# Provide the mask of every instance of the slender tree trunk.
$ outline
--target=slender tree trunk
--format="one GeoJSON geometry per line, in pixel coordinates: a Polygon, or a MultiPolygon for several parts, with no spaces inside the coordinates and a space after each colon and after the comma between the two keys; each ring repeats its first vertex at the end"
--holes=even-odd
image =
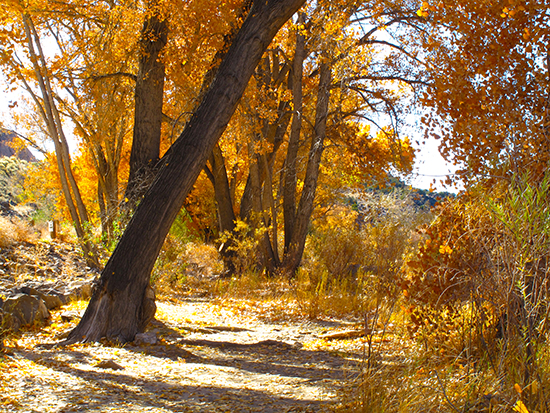
{"type": "Polygon", "coordinates": [[[127,206],[132,209],[145,192],[152,181],[155,173],[155,168],[159,160],[162,116],[163,95],[165,75],[165,66],[160,55],[167,41],[168,29],[168,24],[166,20],[160,20],[159,16],[151,15],[144,23],[140,40],[141,52],[138,74],[135,89],[135,109],[133,139],[130,160],[130,170],[125,197],[129,200],[127,206]]]}
{"type": "Polygon", "coordinates": [[[236,217],[233,209],[233,205],[224,157],[219,145],[216,144],[209,159],[209,163],[210,163],[216,202],[218,207],[219,227],[220,232],[233,231],[235,224],[236,217]]]}
{"type": "MultiPolygon", "coordinates": [[[[288,102],[281,102],[278,109],[279,117],[278,121],[274,124],[269,125],[267,128],[266,139],[273,144],[273,148],[267,157],[270,174],[273,174],[273,166],[276,155],[282,143],[291,118],[290,112],[287,110],[288,102]]],[[[252,211],[252,183],[249,175],[240,201],[240,219],[244,221],[248,220],[252,211]]],[[[260,170],[260,178],[262,182],[265,178],[265,172],[262,167],[260,170]]]]}
{"type": "MultiPolygon", "coordinates": [[[[232,233],[235,227],[236,218],[233,207],[233,202],[223,154],[219,145],[216,144],[210,156],[209,161],[211,169],[209,175],[214,188],[216,202],[218,213],[219,229],[220,233],[228,232],[232,233]]],[[[220,253],[224,262],[224,276],[232,276],[235,272],[236,268],[235,263],[236,254],[232,247],[231,239],[228,239],[221,247],[220,253]]]]}
{"type": "Polygon", "coordinates": [[[262,200],[264,219],[264,224],[267,228],[271,227],[271,239],[270,236],[270,232],[266,231],[264,235],[264,241],[266,253],[268,259],[266,267],[268,271],[268,274],[273,275],[275,270],[280,264],[280,260],[278,250],[277,215],[277,211],[273,194],[273,186],[272,173],[266,154],[261,154],[259,160],[261,164],[260,168],[264,171],[265,177],[263,184],[263,191],[262,200]]]}
{"type": "Polygon", "coordinates": [[[133,340],[136,334],[144,329],[152,314],[147,289],[152,268],[169,230],[207,159],[230,120],[252,74],[266,49],[279,29],[306,0],[255,0],[248,16],[221,64],[217,74],[202,102],[178,139],[171,147],[155,180],[136,210],[114,252],[102,273],[85,313],[77,327],[71,332],[66,342],[85,341],[96,341],[104,336],[124,342],[133,340]]]}
{"type": "MultiPolygon", "coordinates": [[[[251,208],[250,215],[247,220],[250,226],[250,237],[255,237],[255,231],[259,229],[264,230],[268,228],[270,220],[264,204],[266,199],[266,188],[265,175],[263,166],[262,155],[255,152],[254,142],[249,142],[249,156],[250,160],[249,173],[251,208]]],[[[255,271],[260,271],[267,268],[268,273],[272,275],[275,264],[275,255],[271,243],[268,232],[265,230],[258,242],[256,256],[255,271]]],[[[256,134],[255,141],[260,141],[261,137],[256,134]]]]}
{"type": "Polygon", "coordinates": [[[311,143],[308,162],[304,184],[294,223],[293,234],[289,247],[283,261],[283,266],[289,275],[293,275],[299,267],[302,257],[313,207],[319,173],[319,169],[323,148],[323,144],[326,134],[326,125],[328,113],[330,93],[331,73],[331,69],[329,63],[322,63],[320,70],[320,77],[318,94],[316,108],[315,133],[311,143]]]}
{"type": "Polygon", "coordinates": [[[63,192],[75,230],[79,239],[88,264],[93,267],[99,268],[99,262],[94,248],[88,236],[89,230],[86,226],[88,222],[88,215],[72,170],[68,145],[64,133],[59,113],[55,104],[53,91],[51,87],[46,63],[39,36],[29,15],[23,13],[22,17],[30,55],[37,82],[38,82],[42,96],[42,104],[23,78],[25,86],[35,101],[48,130],[50,136],[54,143],[59,174],[63,192]]]}
{"type": "Polygon", "coordinates": [[[93,153],[93,157],[96,164],[96,171],[98,175],[98,200],[100,204],[100,214],[102,229],[102,234],[107,237],[107,241],[113,240],[113,231],[114,219],[118,210],[118,164],[111,161],[105,156],[105,152],[99,143],[96,143],[93,153]]]}
{"type": "MultiPolygon", "coordinates": [[[[285,163],[285,169],[283,193],[283,209],[285,241],[285,252],[289,250],[290,244],[293,237],[296,214],[297,160],[301,132],[303,104],[302,90],[303,86],[303,65],[305,54],[305,36],[298,30],[296,36],[295,54],[293,63],[292,78],[293,112],[287,155],[285,163]]],[[[304,23],[304,14],[301,13],[298,20],[299,25],[304,23]]]]}

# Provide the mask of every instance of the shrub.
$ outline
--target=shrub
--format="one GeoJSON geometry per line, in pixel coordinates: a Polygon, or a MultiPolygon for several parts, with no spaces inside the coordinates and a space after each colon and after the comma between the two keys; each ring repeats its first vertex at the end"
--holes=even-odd
{"type": "Polygon", "coordinates": [[[382,301],[394,303],[399,291],[403,254],[414,246],[418,239],[413,230],[421,223],[426,222],[431,216],[429,211],[416,207],[410,193],[400,190],[396,190],[389,193],[373,192],[358,192],[347,194],[352,202],[334,208],[314,222],[313,228],[307,242],[303,265],[297,280],[303,284],[297,292],[304,306],[310,305],[309,312],[311,316],[324,312],[332,312],[336,309],[345,312],[358,314],[381,305],[382,301]]]}
{"type": "Polygon", "coordinates": [[[22,242],[30,242],[36,239],[36,235],[30,226],[26,221],[16,218],[9,219],[5,217],[0,217],[0,248],[6,248],[22,242]]]}
{"type": "Polygon", "coordinates": [[[28,165],[26,161],[18,159],[17,157],[0,157],[0,201],[11,203],[17,203],[24,190],[24,175],[28,165]]]}
{"type": "MultiPolygon", "coordinates": [[[[490,365],[496,377],[507,380],[509,389],[519,382],[520,387],[540,386],[545,374],[538,366],[538,358],[544,351],[548,325],[548,264],[550,257],[550,210],[549,206],[550,174],[537,183],[528,176],[516,177],[509,183],[503,183],[488,193],[482,189],[474,190],[440,207],[436,221],[422,229],[424,239],[417,253],[410,255],[404,268],[407,279],[403,286],[405,295],[409,298],[409,310],[413,331],[427,347],[446,350],[450,357],[466,358],[469,363],[484,359],[488,364],[475,364],[480,368],[484,365],[490,365]]],[[[543,398],[540,393],[523,396],[528,408],[540,409],[543,398]]]]}

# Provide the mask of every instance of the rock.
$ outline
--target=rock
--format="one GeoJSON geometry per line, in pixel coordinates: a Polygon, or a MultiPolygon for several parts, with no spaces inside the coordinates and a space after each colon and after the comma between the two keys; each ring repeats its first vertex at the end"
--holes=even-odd
{"type": "Polygon", "coordinates": [[[123,370],[124,368],[115,362],[111,359],[107,360],[101,361],[95,364],[94,367],[96,367],[104,369],[123,370]]]}
{"type": "Polygon", "coordinates": [[[33,324],[34,321],[39,321],[44,320],[50,317],[50,314],[43,301],[40,297],[24,294],[19,295],[7,298],[4,303],[3,308],[8,324],[13,330],[18,330],[21,326],[33,324]]]}
{"type": "Polygon", "coordinates": [[[80,287],[80,292],[82,299],[86,300],[91,298],[92,292],[92,284],[87,282],[80,287]]]}
{"type": "Polygon", "coordinates": [[[133,342],[135,346],[144,345],[153,345],[155,344],[159,341],[155,332],[147,332],[145,333],[140,333],[136,335],[133,342]]]}
{"type": "Polygon", "coordinates": [[[81,317],[79,313],[75,311],[65,311],[60,315],[63,322],[69,322],[75,319],[75,318],[79,318],[81,317]]]}
{"type": "Polygon", "coordinates": [[[25,286],[20,289],[20,292],[26,294],[40,297],[44,302],[48,310],[55,309],[61,307],[63,303],[59,296],[44,293],[35,288],[25,286]]]}
{"type": "Polygon", "coordinates": [[[92,283],[84,281],[76,281],[69,285],[67,289],[68,293],[66,294],[70,297],[77,297],[70,300],[81,299],[85,300],[90,298],[92,293],[92,283]]]}
{"type": "Polygon", "coordinates": [[[57,334],[55,337],[56,340],[62,340],[66,339],[69,335],[73,328],[70,328],[57,334]]]}
{"type": "Polygon", "coordinates": [[[62,293],[57,290],[53,288],[49,290],[47,294],[52,297],[52,300],[56,300],[60,303],[58,307],[68,303],[67,297],[62,293]]]}

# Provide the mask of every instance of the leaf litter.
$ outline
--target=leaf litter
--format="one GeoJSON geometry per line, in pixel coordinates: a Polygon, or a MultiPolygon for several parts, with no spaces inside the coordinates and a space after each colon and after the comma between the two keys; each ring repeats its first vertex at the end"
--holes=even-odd
{"type": "Polygon", "coordinates": [[[54,345],[62,332],[75,326],[78,320],[64,321],[60,315],[67,311],[82,312],[86,302],[75,302],[53,313],[49,325],[37,326],[6,340],[5,355],[0,355],[0,410],[8,412],[121,412],[330,412],[336,409],[340,390],[358,375],[360,360],[359,351],[361,338],[334,343],[320,338],[327,330],[346,326],[344,322],[300,320],[280,322],[259,316],[252,301],[217,302],[200,299],[187,298],[158,303],[157,317],[147,330],[158,337],[157,344],[136,346],[130,343],[120,347],[109,342],[58,347],[54,345]],[[351,351],[339,351],[338,346],[345,347],[351,351]]]}

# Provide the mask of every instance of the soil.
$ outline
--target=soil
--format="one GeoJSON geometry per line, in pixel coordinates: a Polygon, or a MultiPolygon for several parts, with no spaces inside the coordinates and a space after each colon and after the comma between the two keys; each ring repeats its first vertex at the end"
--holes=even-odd
{"type": "Polygon", "coordinates": [[[64,347],[55,346],[54,332],[73,327],[77,320],[65,324],[61,318],[61,311],[54,314],[49,326],[36,327],[7,344],[4,357],[0,354],[1,410],[8,412],[220,412],[335,412],[342,388],[349,387],[359,370],[361,338],[337,342],[345,351],[319,338],[325,333],[349,326],[344,321],[270,321],[261,316],[256,304],[244,301],[216,302],[199,298],[182,298],[171,302],[159,302],[155,321],[150,325],[149,333],[159,339],[156,344],[115,346],[109,343],[81,344],[64,347]]]}

